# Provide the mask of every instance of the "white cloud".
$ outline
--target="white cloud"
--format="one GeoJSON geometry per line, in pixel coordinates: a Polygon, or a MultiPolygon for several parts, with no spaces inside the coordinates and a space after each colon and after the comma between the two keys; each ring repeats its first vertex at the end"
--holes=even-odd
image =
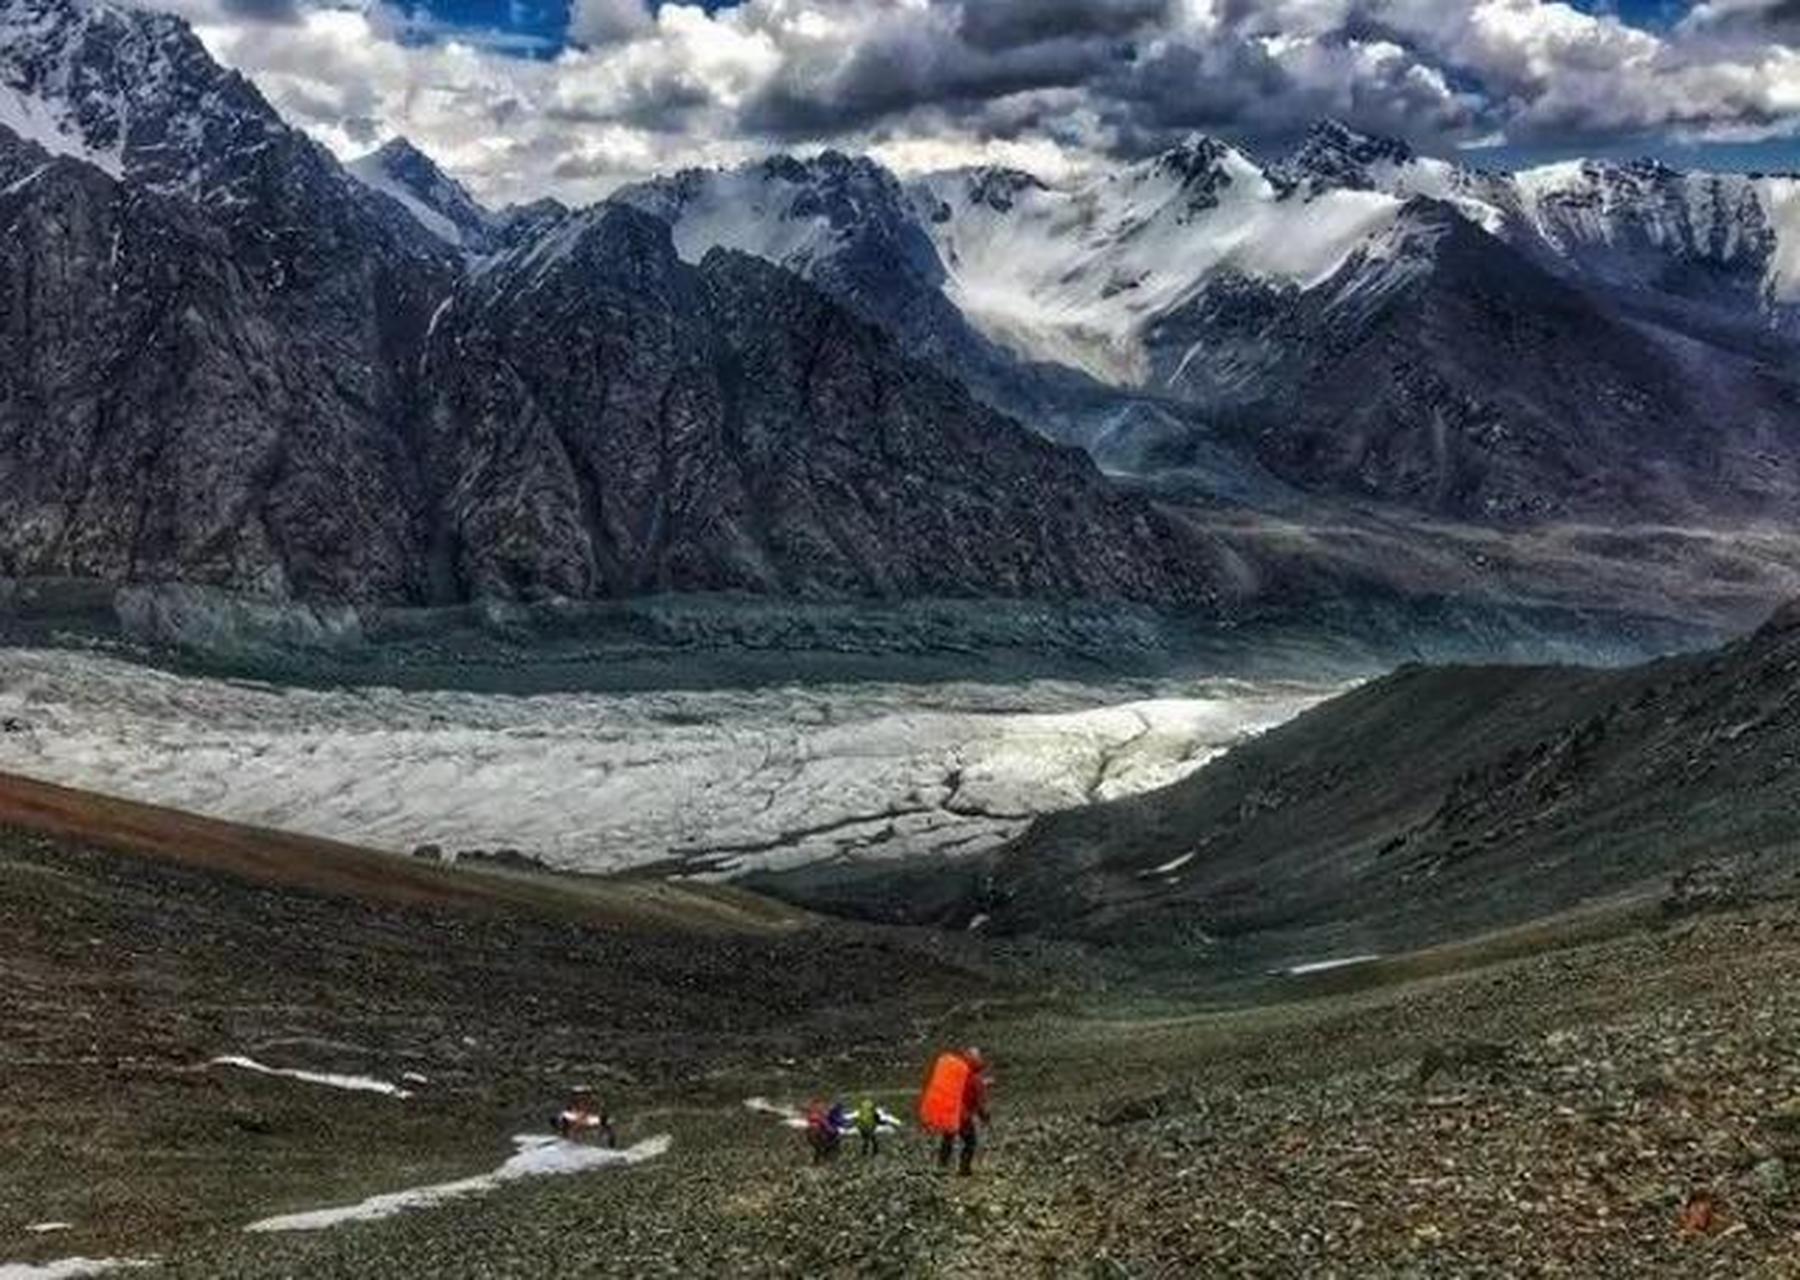
{"type": "Polygon", "coordinates": [[[644,0],[575,0],[571,7],[569,38],[584,43],[607,43],[634,38],[650,30],[655,25],[644,0]]]}

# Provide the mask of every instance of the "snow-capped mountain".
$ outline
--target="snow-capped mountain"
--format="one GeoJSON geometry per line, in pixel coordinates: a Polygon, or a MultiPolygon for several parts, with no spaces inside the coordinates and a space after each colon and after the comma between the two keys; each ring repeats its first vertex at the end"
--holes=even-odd
{"type": "Polygon", "coordinates": [[[1481,173],[1413,154],[1404,144],[1362,137],[1334,123],[1317,127],[1293,156],[1266,169],[1225,145],[1204,138],[1149,161],[1061,188],[992,171],[935,175],[917,183],[948,278],[945,292],[981,331],[1025,356],[1075,365],[1115,385],[1158,386],[1159,364],[1145,342],[1150,330],[1221,277],[1241,277],[1274,288],[1317,288],[1355,255],[1379,244],[1409,199],[1442,200],[1481,228],[1574,276],[1603,283],[1709,295],[1737,291],[1747,307],[1769,316],[1800,300],[1800,184],[1794,179],[1682,173],[1654,164],[1574,163],[1505,174],[1481,173]]]}
{"type": "Polygon", "coordinates": [[[86,162],[138,188],[198,202],[223,223],[266,221],[270,205],[339,204],[330,217],[384,225],[382,238],[397,248],[417,248],[412,227],[349,179],[324,149],[284,122],[249,81],[216,65],[190,29],[178,18],[99,0],[0,0],[0,126],[52,153],[86,162]]]}
{"type": "Polygon", "coordinates": [[[1571,163],[1506,174],[1470,170],[1325,121],[1290,156],[1266,166],[1216,139],[1198,138],[1161,155],[1080,181],[1055,185],[1021,172],[988,168],[927,175],[904,185],[869,161],[829,153],[809,161],[781,158],[729,171],[690,171],[617,196],[670,220],[683,255],[695,260],[713,246],[737,248],[789,267],[830,289],[852,260],[879,258],[887,286],[937,287],[977,331],[1021,358],[1072,367],[1114,386],[1163,391],[1146,335],[1221,278],[1242,278],[1274,288],[1315,288],[1386,235],[1409,199],[1442,200],[1481,228],[1577,277],[1652,288],[1700,290],[1705,273],[1750,293],[1746,303],[1770,314],[1800,300],[1800,179],[1681,173],[1655,164],[1571,163]]]}
{"type": "Polygon", "coordinates": [[[389,146],[353,176],[324,149],[283,122],[248,82],[217,67],[182,23],[98,0],[0,0],[0,228],[0,575],[204,582],[270,594],[392,602],[732,588],[801,595],[918,594],[1207,600],[1210,585],[1191,536],[1141,500],[1115,492],[1080,453],[1052,446],[898,353],[893,341],[791,274],[740,254],[682,263],[661,220],[612,204],[581,214],[544,202],[490,217],[413,148],[389,146]]]}
{"type": "Polygon", "coordinates": [[[179,19],[100,3],[71,4],[63,0],[7,0],[0,4],[0,123],[50,152],[90,162],[117,179],[128,176],[152,188],[205,197],[214,194],[220,171],[234,167],[243,152],[265,145],[286,128],[247,82],[218,68],[179,19]]]}
{"type": "Polygon", "coordinates": [[[934,174],[901,183],[870,162],[834,155],[683,174],[620,196],[669,220],[685,257],[728,245],[790,267],[964,378],[984,398],[1054,437],[1081,443],[1109,468],[1146,475],[1180,474],[1233,497],[1321,487],[1463,515],[1539,514],[1641,498],[1655,507],[1751,503],[1793,480],[1787,464],[1739,465],[1733,443],[1691,438],[1721,413],[1745,424],[1744,456],[1786,458],[1785,381],[1782,332],[1793,322],[1800,224],[1795,179],[1679,173],[1657,165],[1580,163],[1507,174],[1472,170],[1324,121],[1291,154],[1267,165],[1216,139],[1198,138],[1158,156],[1065,184],[994,167],[934,174]],[[1363,385],[1344,352],[1383,353],[1365,404],[1388,406],[1387,423],[1413,423],[1415,442],[1353,426],[1375,419],[1334,391],[1329,377],[1363,385]],[[1559,378],[1490,359],[1496,344],[1519,361],[1557,361],[1559,378]],[[1617,483],[1572,484],[1573,471],[1613,465],[1617,483]],[[1622,478],[1639,465],[1678,480],[1639,484],[1622,478]],[[1636,406],[1646,406],[1632,450],[1620,435],[1636,406]],[[1447,280],[1484,289],[1453,307],[1447,280]],[[1408,387],[1437,417],[1393,398],[1408,387]],[[1583,406],[1562,391],[1585,387],[1598,399],[1583,406]],[[1340,415],[1318,433],[1319,407],[1340,415]]]}
{"type": "Polygon", "coordinates": [[[460,183],[446,175],[435,162],[402,136],[349,163],[347,169],[366,186],[396,201],[425,229],[449,245],[472,253],[490,248],[504,221],[481,206],[460,183]]]}
{"type": "Polygon", "coordinates": [[[1114,385],[1143,386],[1152,373],[1142,337],[1147,326],[1189,300],[1208,278],[1231,273],[1306,288],[1322,282],[1356,250],[1391,225],[1401,202],[1389,194],[1344,188],[1323,189],[1306,200],[1290,198],[1243,154],[1212,139],[1196,139],[1181,148],[1080,184],[1058,188],[991,171],[957,172],[924,179],[914,186],[947,274],[946,294],[981,332],[1028,357],[1072,366],[1114,385]]]}

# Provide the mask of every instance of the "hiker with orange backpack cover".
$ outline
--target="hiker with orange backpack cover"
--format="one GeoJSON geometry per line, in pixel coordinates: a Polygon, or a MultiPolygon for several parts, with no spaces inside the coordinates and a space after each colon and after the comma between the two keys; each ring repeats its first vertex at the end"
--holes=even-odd
{"type": "Polygon", "coordinates": [[[985,1074],[986,1063],[979,1049],[972,1048],[941,1054],[934,1062],[919,1104],[920,1121],[926,1130],[940,1135],[938,1161],[940,1168],[948,1168],[952,1155],[960,1141],[959,1175],[970,1175],[978,1143],[978,1125],[989,1123],[988,1098],[989,1082],[985,1074]]]}

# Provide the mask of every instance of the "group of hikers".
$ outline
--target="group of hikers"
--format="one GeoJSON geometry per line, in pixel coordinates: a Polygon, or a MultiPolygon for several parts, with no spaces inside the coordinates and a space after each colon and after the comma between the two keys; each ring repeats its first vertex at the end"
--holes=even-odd
{"type": "MultiPolygon", "coordinates": [[[[917,1106],[922,1129],[938,1138],[937,1158],[940,1168],[948,1169],[955,1158],[959,1175],[970,1175],[978,1146],[980,1126],[989,1124],[987,1063],[980,1050],[972,1047],[940,1054],[932,1064],[917,1106]]],[[[815,1165],[835,1159],[846,1137],[855,1134],[863,1156],[879,1156],[882,1132],[899,1129],[899,1120],[865,1096],[853,1110],[842,1102],[815,1101],[805,1112],[804,1128],[815,1165]]],[[[557,1136],[569,1141],[592,1140],[614,1148],[618,1138],[609,1111],[589,1087],[575,1086],[564,1108],[551,1118],[557,1136]]]]}
{"type": "MultiPolygon", "coordinates": [[[[970,1175],[978,1145],[980,1126],[989,1123],[987,1064],[980,1050],[973,1047],[941,1054],[934,1061],[919,1100],[919,1121],[926,1132],[938,1136],[938,1165],[947,1169],[955,1157],[959,1175],[970,1175]]],[[[863,1156],[879,1155],[881,1130],[897,1127],[897,1122],[866,1096],[853,1111],[843,1103],[813,1102],[805,1116],[806,1139],[816,1165],[835,1159],[846,1136],[856,1134],[863,1156]]]]}

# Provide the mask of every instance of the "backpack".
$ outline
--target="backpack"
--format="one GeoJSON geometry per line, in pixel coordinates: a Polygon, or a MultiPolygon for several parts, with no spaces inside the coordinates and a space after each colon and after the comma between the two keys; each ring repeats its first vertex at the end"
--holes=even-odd
{"type": "Polygon", "coordinates": [[[934,1063],[919,1105],[919,1116],[922,1126],[928,1131],[943,1134],[959,1133],[965,1121],[965,1101],[972,1066],[961,1054],[946,1053],[939,1056],[934,1063]]]}

